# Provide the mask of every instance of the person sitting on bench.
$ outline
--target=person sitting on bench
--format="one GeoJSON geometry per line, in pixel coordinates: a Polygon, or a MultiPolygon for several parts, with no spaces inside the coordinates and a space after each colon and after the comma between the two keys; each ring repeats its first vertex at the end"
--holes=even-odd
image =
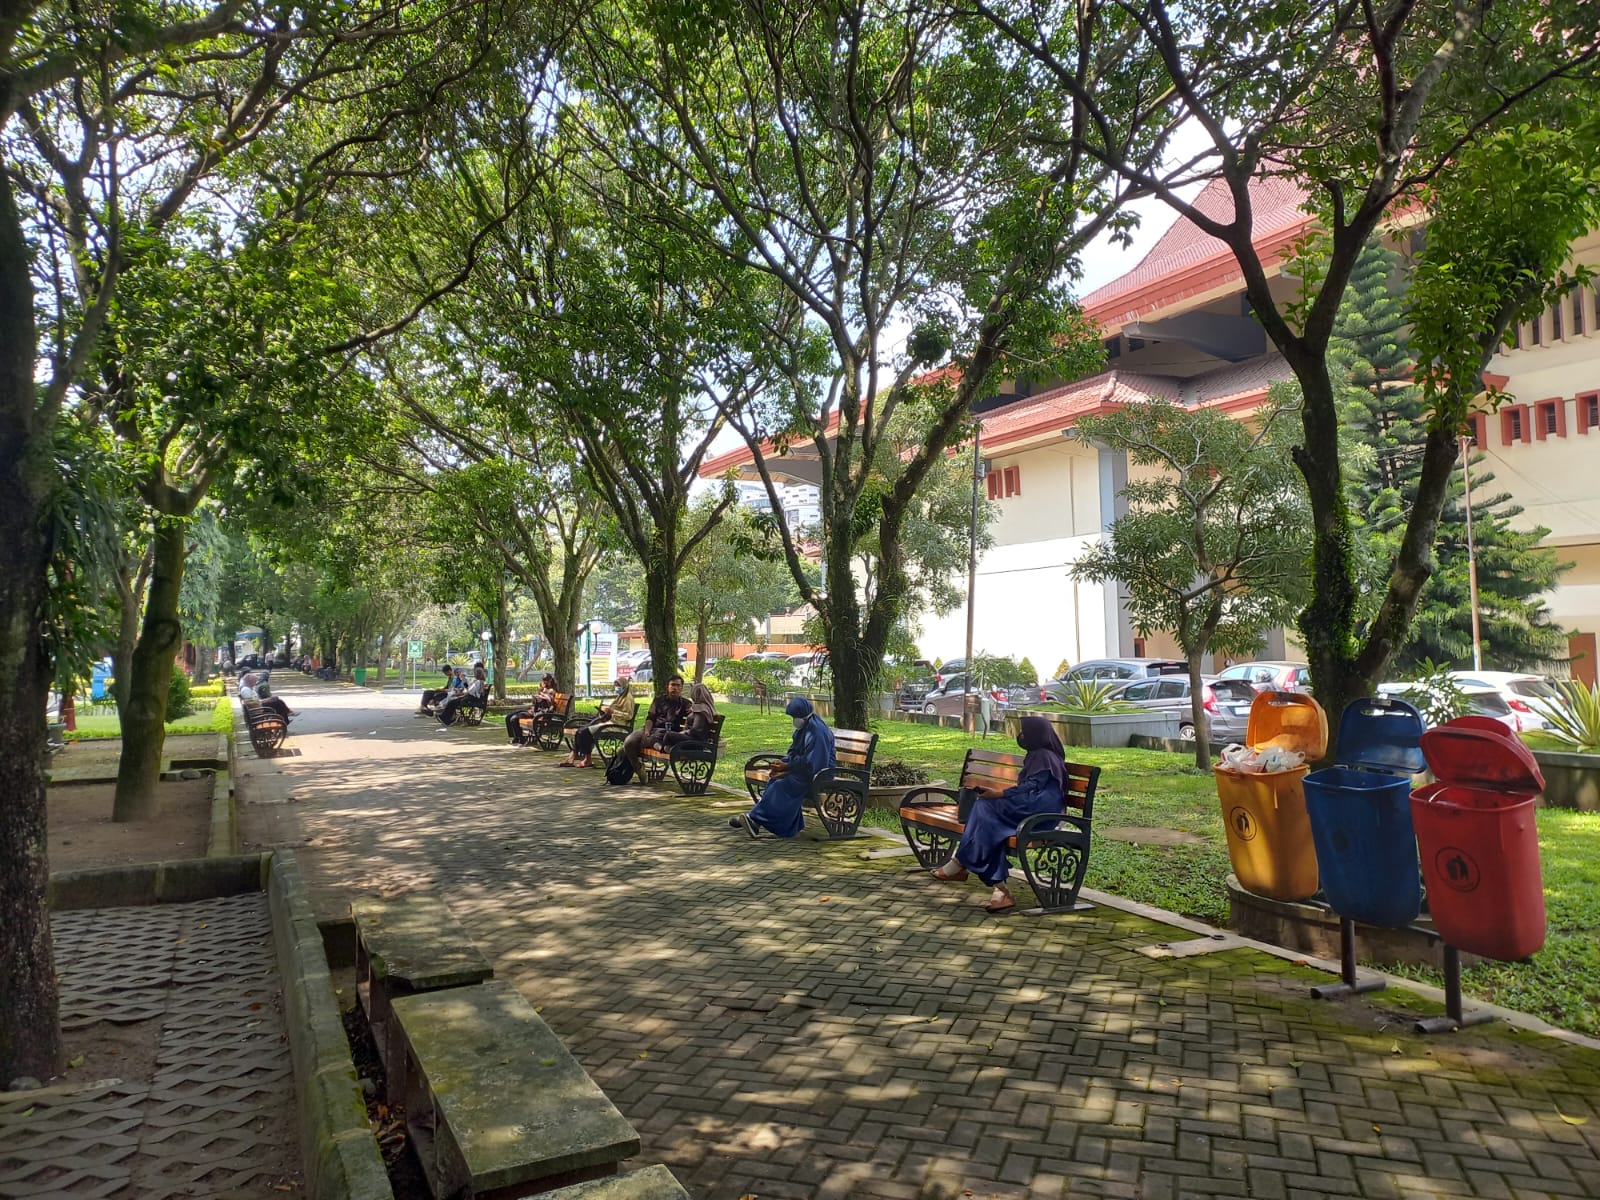
{"type": "Polygon", "coordinates": [[[683,729],[663,731],[650,742],[657,750],[669,750],[678,744],[690,741],[708,741],[717,714],[712,693],[705,684],[697,682],[690,688],[690,705],[683,729]]]}
{"type": "Polygon", "coordinates": [[[610,703],[601,707],[593,719],[586,725],[572,733],[572,753],[557,765],[584,768],[590,767],[598,729],[608,724],[629,725],[635,716],[637,702],[627,680],[617,680],[616,685],[616,695],[610,703]]]}
{"type": "Polygon", "coordinates": [[[440,688],[423,690],[418,715],[434,716],[437,705],[441,704],[457,686],[464,687],[464,683],[457,685],[457,675],[447,663],[444,667],[444,686],[440,688]]]}
{"type": "Polygon", "coordinates": [[[440,706],[437,713],[441,727],[447,727],[455,722],[458,711],[467,706],[478,707],[486,707],[486,684],[484,680],[475,678],[470,684],[466,684],[463,691],[455,693],[440,706]]]}
{"type": "Polygon", "coordinates": [[[552,710],[557,692],[557,684],[553,675],[547,673],[542,676],[539,689],[531,705],[525,708],[509,713],[506,718],[506,726],[509,742],[518,745],[530,745],[529,735],[530,731],[525,731],[521,723],[523,719],[552,710]]]}
{"type": "Polygon", "coordinates": [[[294,714],[283,699],[266,694],[267,688],[262,682],[260,676],[252,671],[239,678],[238,693],[240,700],[255,700],[264,708],[276,713],[287,723],[294,714]]]}
{"type": "Polygon", "coordinates": [[[690,711],[690,703],[683,695],[683,677],[675,674],[668,680],[666,693],[655,698],[647,712],[644,728],[631,733],[623,743],[622,751],[633,765],[635,780],[642,782],[641,753],[645,745],[656,742],[663,734],[682,730],[690,711]]]}
{"type": "Polygon", "coordinates": [[[1032,815],[1063,812],[1066,783],[1066,768],[1063,745],[1050,722],[1041,716],[1023,716],[1016,742],[1026,752],[1016,785],[1002,790],[991,787],[973,788],[978,797],[965,821],[965,829],[952,859],[930,872],[935,878],[948,881],[965,880],[970,870],[994,890],[984,909],[991,913],[1009,912],[1017,906],[1006,884],[1009,871],[1006,845],[1024,819],[1032,815]]]}
{"type": "Polygon", "coordinates": [[[810,700],[797,696],[790,699],[784,710],[793,722],[794,735],[785,760],[774,764],[760,800],[749,812],[730,819],[730,827],[743,829],[754,839],[763,828],[784,839],[797,836],[804,828],[803,805],[809,794],[812,780],[817,772],[837,766],[833,732],[815,712],[810,700]]]}

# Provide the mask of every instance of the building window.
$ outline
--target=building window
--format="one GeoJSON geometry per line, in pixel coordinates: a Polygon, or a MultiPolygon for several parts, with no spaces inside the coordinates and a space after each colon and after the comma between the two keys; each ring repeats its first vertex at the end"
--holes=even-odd
{"type": "Polygon", "coordinates": [[[1544,343],[1542,342],[1543,328],[1543,314],[1541,313],[1534,317],[1530,323],[1531,346],[1540,346],[1544,343]]]}
{"type": "Polygon", "coordinates": [[[1473,413],[1468,415],[1468,435],[1472,448],[1481,450],[1487,447],[1486,415],[1482,413],[1473,413]]]}
{"type": "Polygon", "coordinates": [[[1592,429],[1600,429],[1600,391],[1580,395],[1576,398],[1576,418],[1580,434],[1586,434],[1592,429]]]}
{"type": "Polygon", "coordinates": [[[1535,433],[1539,440],[1554,437],[1564,438],[1566,434],[1565,409],[1564,398],[1553,398],[1538,402],[1535,406],[1535,433]]]}
{"type": "Polygon", "coordinates": [[[1107,360],[1119,358],[1121,350],[1120,338],[1114,337],[1105,341],[1104,346],[1107,360]]]}
{"type": "Polygon", "coordinates": [[[1003,495],[1007,497],[1021,495],[1020,478],[1020,466],[1007,466],[1003,472],[1003,495]]]}
{"type": "Polygon", "coordinates": [[[1563,307],[1559,298],[1551,307],[1552,323],[1552,342],[1559,342],[1563,340],[1563,307]]]}
{"type": "Polygon", "coordinates": [[[1580,284],[1574,283],[1571,288],[1573,318],[1572,323],[1572,331],[1574,336],[1583,335],[1586,331],[1588,323],[1586,319],[1587,292],[1580,284]]]}
{"type": "Polygon", "coordinates": [[[1501,412],[1502,432],[1502,444],[1509,445],[1519,442],[1531,442],[1532,436],[1527,405],[1510,405],[1502,408],[1501,412]]]}
{"type": "Polygon", "coordinates": [[[987,497],[991,500],[997,500],[1001,498],[1001,473],[992,471],[985,476],[987,497]]]}

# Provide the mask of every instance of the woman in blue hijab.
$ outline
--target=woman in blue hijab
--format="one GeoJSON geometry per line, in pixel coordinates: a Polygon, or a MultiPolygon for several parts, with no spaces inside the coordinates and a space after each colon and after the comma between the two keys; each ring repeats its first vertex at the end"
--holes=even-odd
{"type": "Polygon", "coordinates": [[[798,835],[804,827],[803,806],[816,773],[836,766],[834,733],[815,712],[811,703],[802,697],[793,697],[784,710],[793,722],[794,734],[785,761],[773,764],[771,778],[763,790],[761,799],[749,813],[733,818],[729,825],[743,828],[754,839],[764,829],[779,837],[789,838],[798,835]]]}
{"type": "Polygon", "coordinates": [[[973,806],[954,856],[949,862],[931,872],[935,878],[951,881],[966,880],[969,870],[995,890],[985,908],[990,914],[1011,911],[1017,906],[1005,882],[1010,871],[1005,848],[1023,820],[1032,815],[1063,812],[1066,781],[1064,749],[1051,723],[1043,717],[1029,716],[1022,718],[1016,742],[1026,753],[1016,785],[1006,789],[983,787],[973,789],[980,798],[973,806]]]}

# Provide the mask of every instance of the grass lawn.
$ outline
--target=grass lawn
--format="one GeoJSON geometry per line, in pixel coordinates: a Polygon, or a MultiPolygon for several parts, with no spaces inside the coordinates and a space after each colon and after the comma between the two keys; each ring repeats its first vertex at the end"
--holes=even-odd
{"type": "MultiPolygon", "coordinates": [[[[1222,926],[1227,919],[1226,879],[1230,865],[1213,776],[1197,771],[1184,755],[1129,749],[1067,748],[1071,759],[1103,767],[1095,804],[1095,832],[1088,886],[1222,926]],[[1190,845],[1142,845],[1104,836],[1105,831],[1142,827],[1185,832],[1201,839],[1190,845]]],[[[1536,1015],[1569,1029],[1600,1036],[1600,815],[1545,808],[1537,813],[1549,926],[1547,946],[1529,963],[1483,963],[1464,971],[1464,986],[1472,996],[1536,1015]]],[[[1012,748],[1003,734],[976,740],[957,730],[899,722],[882,722],[876,729],[880,736],[876,760],[900,759],[954,785],[967,746],[977,743],[1000,749],[1012,748]]],[[[763,717],[753,705],[723,704],[726,750],[719,761],[715,781],[742,789],[742,765],[751,754],[787,748],[792,724],[778,709],[763,717]]],[[[886,809],[870,809],[865,823],[898,831],[897,815],[886,809]]],[[[1395,972],[1440,984],[1437,972],[1405,966],[1395,972]]]]}
{"type": "MultiPolygon", "coordinates": [[[[166,724],[165,734],[192,734],[210,732],[229,734],[233,726],[232,700],[223,698],[208,704],[203,701],[191,715],[166,724]]],[[[65,739],[70,741],[120,738],[120,718],[114,711],[110,715],[83,716],[77,719],[77,730],[66,732],[65,739]]]]}

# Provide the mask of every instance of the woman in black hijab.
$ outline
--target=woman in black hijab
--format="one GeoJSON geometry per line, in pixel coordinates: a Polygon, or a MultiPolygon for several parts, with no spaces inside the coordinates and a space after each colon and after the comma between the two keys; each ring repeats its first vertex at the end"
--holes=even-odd
{"type": "Polygon", "coordinates": [[[1005,882],[1010,871],[1005,848],[1021,822],[1029,816],[1063,812],[1066,781],[1064,749],[1051,723],[1043,717],[1029,716],[1021,719],[1017,742],[1026,753],[1016,785],[1006,789],[975,788],[979,799],[973,807],[952,860],[932,872],[935,878],[951,881],[964,880],[970,871],[994,889],[985,911],[996,914],[1012,910],[1017,906],[1005,882]]]}

